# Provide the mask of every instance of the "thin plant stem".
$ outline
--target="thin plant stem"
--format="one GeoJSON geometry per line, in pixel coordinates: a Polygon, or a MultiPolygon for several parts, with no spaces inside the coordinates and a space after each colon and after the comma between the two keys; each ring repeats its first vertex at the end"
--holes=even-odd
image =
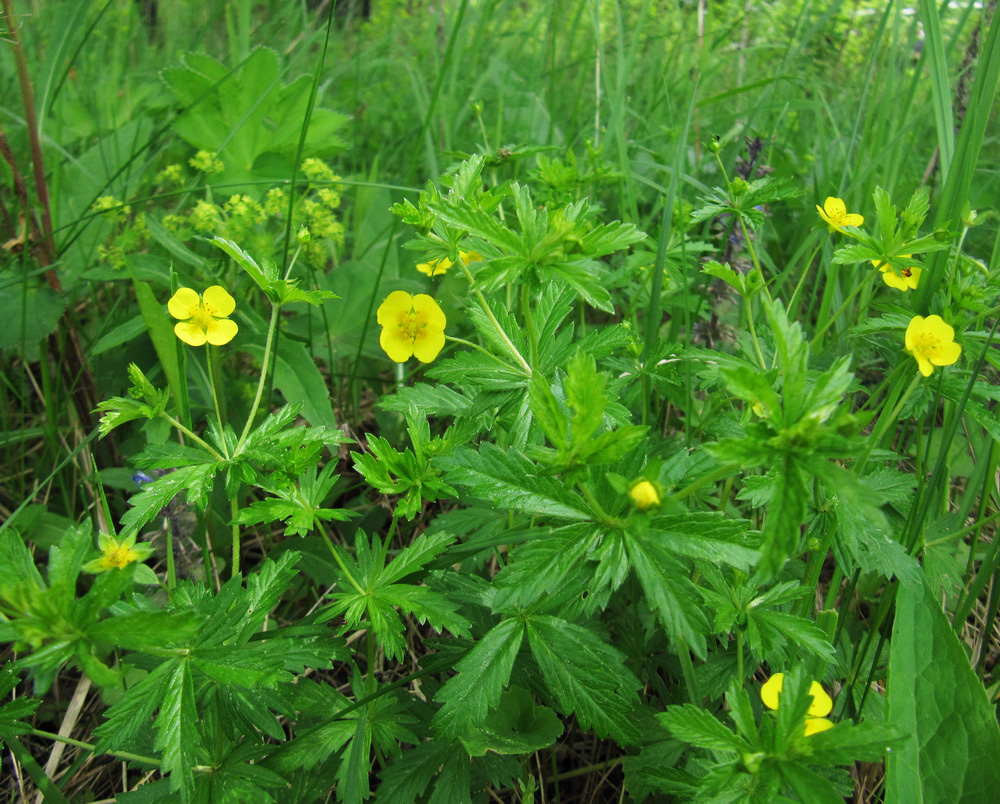
{"type": "Polygon", "coordinates": [[[533,372],[531,367],[510,339],[499,323],[482,293],[474,287],[475,281],[463,260],[459,260],[458,264],[465,274],[481,307],[495,328],[498,334],[513,356],[517,361],[526,375],[530,378],[533,372]]]}
{"type": "Polygon", "coordinates": [[[35,736],[63,743],[86,750],[94,754],[114,756],[129,761],[133,761],[156,766],[160,766],[160,759],[128,752],[114,751],[96,752],[96,745],[35,728],[30,733],[35,736]]]}
{"type": "Polygon", "coordinates": [[[175,428],[200,446],[212,455],[217,461],[224,461],[225,457],[222,455],[213,447],[204,440],[167,413],[162,412],[158,414],[175,428]]]}
{"type": "Polygon", "coordinates": [[[255,397],[248,414],[247,420],[235,450],[235,454],[239,455],[255,420],[257,412],[266,382],[267,370],[274,342],[275,333],[279,316],[280,304],[273,305],[267,334],[261,372],[255,397]]]}
{"type": "Polygon", "coordinates": [[[232,562],[231,577],[238,577],[240,569],[240,532],[239,523],[237,522],[238,508],[237,500],[235,498],[230,501],[232,537],[232,562]]]}

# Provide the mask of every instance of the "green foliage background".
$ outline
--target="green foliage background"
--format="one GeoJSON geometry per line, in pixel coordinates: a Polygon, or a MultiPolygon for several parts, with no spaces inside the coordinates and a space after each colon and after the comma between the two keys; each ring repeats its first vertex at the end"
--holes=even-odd
{"type": "Polygon", "coordinates": [[[50,801],[698,801],[989,801],[997,782],[998,462],[996,329],[1000,248],[995,97],[1000,77],[1000,26],[992,4],[950,3],[551,0],[178,2],[4,0],[0,65],[0,450],[0,613],[3,792],[12,802],[40,792],[50,801]],[[392,364],[380,347],[376,308],[395,290],[433,295],[447,316],[450,341],[432,364],[392,364]],[[164,306],[177,288],[220,284],[236,298],[237,339],[212,349],[182,345],[164,306]],[[912,316],[934,314],[953,325],[963,357],[922,380],[902,343],[912,316]],[[148,546],[151,558],[99,573],[98,534],[148,546]],[[813,679],[835,697],[832,730],[802,736],[813,679]],[[826,227],[814,208],[833,195],[866,220],[845,234],[826,227]],[[873,265],[923,270],[912,293],[886,287],[873,265]],[[760,703],[760,684],[779,671],[786,676],[777,712],[760,703]],[[424,277],[414,266],[446,258],[455,263],[444,276],[424,277]],[[629,493],[644,481],[659,500],[645,509],[629,493]]]}

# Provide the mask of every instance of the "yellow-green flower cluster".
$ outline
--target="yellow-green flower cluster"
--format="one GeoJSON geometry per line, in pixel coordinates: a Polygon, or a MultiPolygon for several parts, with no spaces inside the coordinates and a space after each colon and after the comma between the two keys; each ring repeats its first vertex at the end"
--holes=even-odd
{"type": "Polygon", "coordinates": [[[301,165],[302,172],[310,182],[326,182],[333,183],[339,181],[339,177],[334,172],[325,162],[317,158],[306,158],[301,165]]]}
{"type": "Polygon", "coordinates": [[[183,166],[178,163],[174,163],[167,166],[160,171],[155,178],[156,184],[176,184],[180,183],[183,177],[183,166]]]}
{"type": "Polygon", "coordinates": [[[224,164],[220,157],[215,153],[202,150],[196,153],[189,161],[189,165],[193,168],[208,175],[220,173],[224,170],[224,164]]]}
{"type": "Polygon", "coordinates": [[[189,215],[190,226],[197,232],[216,232],[221,229],[222,217],[220,208],[216,205],[203,199],[199,199],[196,203],[194,208],[189,215]]]}

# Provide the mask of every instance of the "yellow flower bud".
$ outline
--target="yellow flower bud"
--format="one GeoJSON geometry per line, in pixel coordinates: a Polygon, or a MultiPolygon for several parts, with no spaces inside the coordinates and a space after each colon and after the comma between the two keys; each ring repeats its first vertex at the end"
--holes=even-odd
{"type": "Polygon", "coordinates": [[[634,505],[641,510],[645,510],[649,508],[660,504],[660,497],[657,489],[649,480],[641,480],[633,485],[629,491],[629,495],[634,505]]]}

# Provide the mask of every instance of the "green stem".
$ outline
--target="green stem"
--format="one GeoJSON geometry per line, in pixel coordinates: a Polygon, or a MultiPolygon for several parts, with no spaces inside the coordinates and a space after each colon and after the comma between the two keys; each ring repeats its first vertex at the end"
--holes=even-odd
{"type": "Polygon", "coordinates": [[[222,461],[227,459],[222,455],[209,444],[167,413],[161,412],[159,415],[179,431],[203,448],[217,460],[222,461]]]}
{"type": "Polygon", "coordinates": [[[911,394],[921,380],[921,376],[918,371],[888,416],[883,412],[874,431],[869,437],[868,445],[864,453],[854,469],[855,473],[860,475],[871,453],[881,440],[889,426],[898,421],[899,414],[911,394]]]}
{"type": "Polygon", "coordinates": [[[254,422],[263,392],[276,329],[279,315],[280,305],[276,304],[272,306],[272,312],[269,324],[261,370],[261,375],[259,380],[255,398],[250,409],[246,423],[236,447],[235,454],[239,455],[254,422]]]}
{"type": "Polygon", "coordinates": [[[365,596],[366,592],[357,582],[344,563],[336,549],[327,535],[324,530],[320,532],[324,540],[340,569],[350,583],[358,594],[365,596]]]}
{"type": "Polygon", "coordinates": [[[687,486],[671,495],[670,498],[674,500],[680,500],[685,498],[696,491],[703,486],[716,481],[731,474],[740,467],[736,464],[727,464],[700,477],[693,481],[687,486]]]}
{"type": "Polygon", "coordinates": [[[236,577],[239,575],[240,563],[240,529],[237,520],[238,506],[235,498],[230,501],[231,514],[232,540],[232,560],[231,577],[236,577]]]}
{"type": "Polygon", "coordinates": [[[488,350],[477,344],[463,339],[445,335],[446,340],[461,344],[472,348],[483,353],[485,355],[506,368],[515,371],[520,370],[516,367],[512,366],[498,357],[488,350]]]}
{"type": "Polygon", "coordinates": [[[30,732],[36,736],[84,749],[92,753],[114,756],[126,760],[157,766],[161,763],[160,759],[132,753],[119,751],[96,752],[96,745],[35,728],[30,732]]]}
{"type": "Polygon", "coordinates": [[[208,365],[208,369],[211,391],[215,413],[221,431],[224,422],[220,400],[220,394],[218,374],[218,351],[212,346],[208,344],[206,357],[208,365]]]}
{"type": "Polygon", "coordinates": [[[823,336],[835,323],[848,306],[867,284],[874,280],[874,275],[872,275],[868,283],[860,282],[852,291],[836,311],[831,315],[827,317],[826,322],[814,335],[810,345],[813,349],[817,348],[820,343],[823,336]]]}
{"type": "Polygon", "coordinates": [[[744,655],[743,644],[744,638],[743,631],[738,627],[736,632],[737,648],[737,660],[738,680],[741,688],[743,687],[744,681],[744,655]]]}
{"type": "Polygon", "coordinates": [[[497,320],[482,293],[474,288],[474,279],[462,260],[458,262],[466,276],[481,307],[495,328],[501,339],[510,351],[512,355],[520,365],[524,373],[530,378],[533,374],[531,367],[512,342],[497,320]]]}

